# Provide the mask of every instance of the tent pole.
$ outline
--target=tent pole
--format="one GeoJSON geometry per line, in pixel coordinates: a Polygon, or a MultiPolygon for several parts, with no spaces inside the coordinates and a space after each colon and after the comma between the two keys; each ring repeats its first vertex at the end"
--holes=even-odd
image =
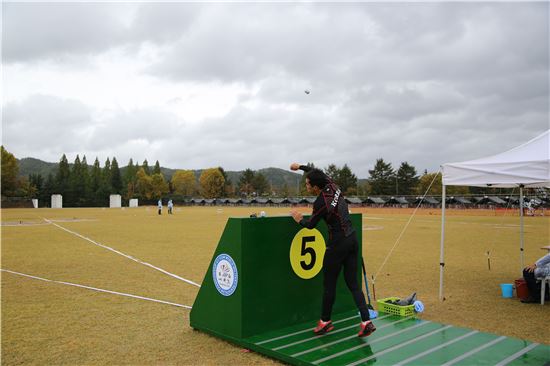
{"type": "Polygon", "coordinates": [[[524,208],[523,185],[524,184],[520,185],[520,261],[521,265],[520,272],[523,277],[524,259],[524,208]]]}
{"type": "Polygon", "coordinates": [[[440,277],[439,296],[439,300],[442,301],[444,300],[443,290],[443,286],[444,260],[444,249],[445,227],[445,223],[446,191],[446,186],[442,184],[442,199],[441,204],[442,209],[441,228],[440,256],[440,277]]]}

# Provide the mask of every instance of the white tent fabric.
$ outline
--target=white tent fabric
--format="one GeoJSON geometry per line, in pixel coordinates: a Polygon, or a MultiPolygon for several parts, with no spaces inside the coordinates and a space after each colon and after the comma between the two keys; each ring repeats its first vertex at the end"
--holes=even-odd
{"type": "Polygon", "coordinates": [[[447,185],[507,187],[519,187],[520,193],[520,270],[524,267],[523,250],[523,187],[550,187],[550,129],[537,137],[513,149],[496,155],[474,160],[455,163],[442,164],[442,212],[440,258],[440,280],[439,297],[441,301],[444,299],[443,292],[444,254],[445,226],[445,198],[447,185]]]}
{"type": "Polygon", "coordinates": [[[502,187],[517,187],[521,185],[525,187],[550,187],[550,129],[544,133],[533,139],[517,147],[502,153],[484,158],[456,163],[447,163],[442,165],[443,177],[443,185],[483,186],[502,187]]]}

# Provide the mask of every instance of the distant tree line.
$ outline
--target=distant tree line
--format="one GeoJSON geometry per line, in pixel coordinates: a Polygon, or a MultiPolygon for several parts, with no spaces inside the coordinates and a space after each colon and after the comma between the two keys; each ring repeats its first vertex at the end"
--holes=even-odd
{"type": "MultiPolygon", "coordinates": [[[[107,206],[110,194],[119,194],[126,200],[137,198],[142,202],[151,202],[167,196],[186,198],[200,196],[207,198],[264,196],[292,197],[308,195],[305,186],[305,175],[295,188],[284,183],[280,186],[274,187],[261,172],[248,169],[244,170],[235,184],[230,180],[222,167],[218,167],[206,169],[197,174],[192,170],[177,170],[168,182],[162,172],[159,161],[151,168],[146,159],[140,164],[130,159],[126,167],[120,168],[116,157],[106,160],[102,167],[97,157],[89,166],[85,155],[81,160],[78,154],[71,167],[64,153],[59,162],[56,171],[44,177],[40,174],[34,173],[26,177],[19,177],[17,159],[2,146],[2,168],[1,173],[2,197],[15,197],[38,198],[42,205],[50,202],[51,194],[62,194],[64,206],[83,207],[107,206]]],[[[441,174],[424,172],[420,177],[417,173],[416,168],[407,162],[402,162],[396,171],[390,164],[379,157],[369,172],[369,178],[361,182],[346,163],[341,167],[331,163],[323,170],[334,182],[338,184],[347,196],[362,196],[375,195],[389,196],[440,195],[442,189],[441,174]]],[[[460,195],[497,193],[508,194],[513,190],[487,188],[449,186],[447,191],[448,195],[460,195]]],[[[310,167],[315,167],[313,163],[308,163],[310,167]]]]}

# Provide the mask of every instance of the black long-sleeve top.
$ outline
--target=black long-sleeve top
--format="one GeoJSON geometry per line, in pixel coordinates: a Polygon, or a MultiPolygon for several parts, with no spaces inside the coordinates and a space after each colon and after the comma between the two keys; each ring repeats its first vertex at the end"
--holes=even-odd
{"type": "MultiPolygon", "coordinates": [[[[354,233],[354,229],[349,214],[349,209],[341,190],[329,177],[325,175],[327,183],[314,202],[312,215],[308,219],[304,218],[299,222],[301,226],[311,229],[315,227],[321,219],[324,219],[328,227],[329,233],[329,246],[337,241],[354,233]]],[[[313,168],[302,165],[298,168],[306,173],[313,168]]]]}

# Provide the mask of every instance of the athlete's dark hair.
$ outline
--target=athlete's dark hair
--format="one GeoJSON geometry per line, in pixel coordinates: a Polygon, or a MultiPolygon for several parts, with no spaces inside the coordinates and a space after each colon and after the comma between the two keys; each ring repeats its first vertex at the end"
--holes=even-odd
{"type": "Polygon", "coordinates": [[[324,189],[327,183],[328,184],[329,183],[328,179],[324,172],[318,169],[313,169],[306,174],[306,178],[308,178],[311,186],[316,186],[320,188],[320,189],[324,189]]]}

